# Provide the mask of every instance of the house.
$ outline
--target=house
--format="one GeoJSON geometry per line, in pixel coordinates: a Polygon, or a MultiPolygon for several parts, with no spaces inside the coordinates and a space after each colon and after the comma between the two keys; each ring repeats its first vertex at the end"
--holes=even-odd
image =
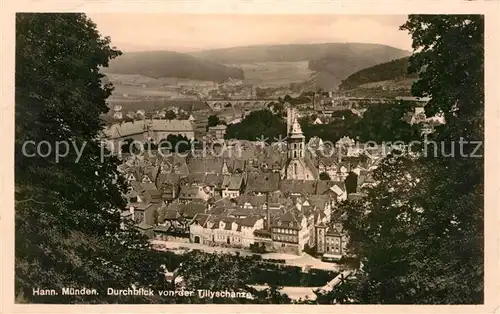
{"type": "Polygon", "coordinates": [[[186,235],[189,231],[189,226],[196,215],[206,213],[207,209],[206,205],[202,203],[193,202],[185,204],[176,201],[169,204],[166,208],[162,206],[161,218],[158,219],[160,226],[163,226],[163,228],[157,230],[159,236],[170,233],[175,234],[182,235],[186,235]]]}
{"type": "Polygon", "coordinates": [[[342,257],[346,255],[347,251],[347,246],[349,238],[346,232],[343,228],[342,220],[333,220],[329,225],[323,224],[316,226],[316,237],[317,241],[316,250],[319,254],[322,254],[322,259],[329,261],[338,261],[342,259],[342,257]]]}
{"type": "Polygon", "coordinates": [[[141,109],[137,110],[135,114],[136,114],[136,117],[140,118],[144,118],[145,116],[145,110],[141,109]]]}
{"type": "Polygon", "coordinates": [[[185,120],[179,120],[145,119],[143,120],[135,120],[131,122],[124,122],[116,123],[104,129],[103,132],[108,142],[113,143],[114,152],[118,152],[120,148],[126,140],[144,141],[149,140],[158,143],[162,140],[166,139],[169,135],[180,135],[184,136],[189,140],[194,140],[195,125],[191,121],[185,120]]]}
{"type": "Polygon", "coordinates": [[[208,133],[212,135],[212,137],[218,140],[223,140],[226,133],[227,125],[223,124],[220,124],[215,126],[209,127],[208,133]]]}
{"type": "Polygon", "coordinates": [[[222,173],[222,167],[224,162],[222,158],[218,158],[210,156],[206,156],[204,157],[192,157],[187,160],[187,164],[190,174],[195,173],[201,173],[205,174],[210,173],[215,173],[217,174],[222,173]]]}
{"type": "Polygon", "coordinates": [[[249,173],[247,181],[245,191],[246,193],[263,194],[274,192],[279,190],[280,174],[273,172],[257,172],[253,173],[249,173]]]}
{"type": "Polygon", "coordinates": [[[193,220],[192,224],[190,226],[190,240],[194,243],[202,243],[208,245],[223,245],[225,246],[247,248],[255,242],[254,231],[263,227],[263,219],[258,216],[252,216],[244,218],[237,218],[226,216],[216,215],[198,214],[193,220]]]}
{"type": "Polygon", "coordinates": [[[180,175],[173,173],[160,173],[157,177],[156,182],[156,186],[159,191],[161,191],[162,195],[161,197],[164,202],[168,203],[172,201],[178,197],[180,186],[180,175]]]}
{"type": "Polygon", "coordinates": [[[331,199],[335,199],[336,203],[343,201],[347,199],[347,191],[344,182],[332,181],[322,181],[318,182],[317,194],[320,195],[325,195],[330,197],[331,199]]]}
{"type": "Polygon", "coordinates": [[[307,217],[294,208],[290,208],[287,212],[283,214],[275,220],[271,222],[271,239],[272,239],[275,251],[281,253],[301,255],[306,243],[308,243],[310,234],[308,230],[307,217]]]}
{"type": "Polygon", "coordinates": [[[238,173],[242,173],[246,168],[246,161],[243,159],[236,158],[232,157],[234,158],[225,158],[223,162],[222,170],[222,174],[227,175],[227,174],[238,173]]]}
{"type": "Polygon", "coordinates": [[[207,173],[204,178],[203,185],[208,192],[211,197],[213,197],[216,195],[220,195],[220,190],[222,189],[222,185],[224,178],[225,177],[221,174],[215,173],[207,173]]]}
{"type": "Polygon", "coordinates": [[[198,201],[207,202],[210,197],[210,193],[209,189],[205,188],[202,186],[195,186],[185,185],[180,188],[179,196],[178,197],[179,201],[186,203],[196,201],[200,202],[198,201]]]}
{"type": "Polygon", "coordinates": [[[319,125],[323,124],[323,123],[319,117],[317,117],[313,122],[314,125],[319,125]]]}
{"type": "Polygon", "coordinates": [[[230,198],[234,198],[238,197],[243,190],[243,174],[233,174],[231,175],[225,175],[222,183],[221,190],[222,194],[221,192],[223,198],[229,197],[230,198]]]}
{"type": "Polygon", "coordinates": [[[316,190],[317,181],[305,180],[281,180],[279,184],[279,189],[283,195],[288,196],[302,196],[311,195],[315,194],[316,190]]]}
{"type": "Polygon", "coordinates": [[[123,119],[123,113],[120,111],[115,111],[113,114],[113,119],[119,120],[123,119]]]}

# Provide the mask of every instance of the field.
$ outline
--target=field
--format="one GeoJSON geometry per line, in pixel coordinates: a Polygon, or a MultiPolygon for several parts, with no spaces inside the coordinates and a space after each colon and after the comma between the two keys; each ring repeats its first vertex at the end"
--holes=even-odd
{"type": "Polygon", "coordinates": [[[308,80],[313,72],[308,69],[308,61],[300,61],[298,62],[268,62],[245,64],[234,64],[232,65],[243,69],[244,71],[245,78],[244,82],[250,84],[261,87],[277,87],[281,86],[288,87],[290,83],[300,83],[308,80]]]}
{"type": "Polygon", "coordinates": [[[374,82],[363,84],[357,87],[360,88],[373,88],[384,87],[390,89],[410,89],[412,84],[416,79],[412,78],[406,78],[408,79],[396,80],[390,80],[374,82]]]}

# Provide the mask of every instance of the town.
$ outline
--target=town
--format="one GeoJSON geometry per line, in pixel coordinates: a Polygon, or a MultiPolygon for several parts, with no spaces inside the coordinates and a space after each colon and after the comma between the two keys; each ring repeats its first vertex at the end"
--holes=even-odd
{"type": "MultiPolygon", "coordinates": [[[[113,115],[117,121],[106,128],[102,134],[123,162],[118,169],[129,185],[127,208],[123,209],[121,216],[124,221],[131,221],[159,247],[163,244],[172,246],[172,242],[199,244],[196,248],[210,247],[235,248],[254,253],[278,253],[299,256],[306,252],[323,261],[337,262],[347,255],[346,248],[349,236],[343,229],[343,217],[335,209],[343,200],[363,198],[363,187],[376,184],[370,174],[390,151],[391,147],[366,145],[345,136],[329,147],[317,135],[306,142],[298,118],[315,114],[314,124],[326,123],[335,111],[349,110],[360,116],[366,109],[356,110],[373,102],[389,102],[389,99],[360,99],[338,96],[331,92],[323,92],[319,95],[313,94],[308,103],[293,106],[286,101],[283,106],[287,133],[284,141],[272,143],[224,138],[227,125],[238,123],[253,111],[270,110],[279,102],[264,100],[206,100],[206,104],[216,115],[228,107],[233,112],[240,108],[243,116],[226,115],[227,120],[219,120],[219,124],[205,127],[202,136],[193,112],[181,111],[177,108],[170,108],[147,116],[143,109],[136,113],[132,121],[123,122],[120,108],[115,108],[113,115]],[[135,154],[115,148],[128,141],[159,143],[170,136],[180,136],[190,141],[198,137],[209,143],[218,143],[225,149],[218,154],[192,149],[186,154],[164,154],[160,151],[148,150],[135,154]],[[186,119],[165,119],[167,111],[183,115],[186,119]]],[[[432,132],[432,126],[444,122],[438,118],[426,118],[423,109],[426,99],[402,97],[417,104],[414,112],[409,112],[408,124],[421,124],[423,132],[432,132]]]]}

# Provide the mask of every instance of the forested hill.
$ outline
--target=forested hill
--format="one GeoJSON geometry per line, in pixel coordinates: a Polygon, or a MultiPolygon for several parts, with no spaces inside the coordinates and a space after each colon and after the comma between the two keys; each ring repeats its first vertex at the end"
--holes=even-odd
{"type": "Polygon", "coordinates": [[[415,78],[417,75],[407,73],[409,57],[403,57],[405,58],[396,59],[389,62],[379,64],[356,72],[350,75],[345,79],[342,82],[339,87],[342,90],[348,90],[353,89],[361,85],[369,83],[391,80],[399,80],[407,78],[415,78]]]}
{"type": "Polygon", "coordinates": [[[371,65],[364,65],[368,62],[372,65],[409,55],[408,51],[403,50],[388,46],[379,44],[359,43],[321,43],[319,44],[292,44],[270,45],[259,45],[242,47],[222,48],[202,51],[189,54],[195,57],[224,64],[234,64],[264,62],[287,62],[312,61],[322,59],[339,59],[352,61],[356,61],[361,67],[360,69],[371,65]]]}
{"type": "Polygon", "coordinates": [[[152,78],[169,77],[220,82],[225,81],[230,77],[237,79],[244,79],[243,69],[227,66],[214,62],[205,60],[201,60],[193,56],[186,54],[169,51],[149,51],[147,52],[128,52],[111,61],[108,69],[105,69],[106,72],[121,74],[138,74],[152,78]]]}

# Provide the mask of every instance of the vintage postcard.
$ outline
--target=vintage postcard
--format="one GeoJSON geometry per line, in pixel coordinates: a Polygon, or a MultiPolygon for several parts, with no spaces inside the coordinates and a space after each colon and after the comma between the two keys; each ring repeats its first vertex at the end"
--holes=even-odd
{"type": "Polygon", "coordinates": [[[495,157],[495,142],[485,146],[486,137],[495,139],[494,121],[485,125],[485,118],[498,119],[496,83],[498,76],[497,46],[498,6],[494,2],[414,3],[365,2],[361,5],[278,2],[252,7],[250,2],[217,5],[200,2],[164,4],[130,3],[119,9],[109,9],[110,2],[52,7],[40,2],[4,13],[12,53],[5,55],[6,98],[2,110],[2,129],[9,137],[2,155],[4,199],[10,200],[2,214],[3,281],[6,312],[38,312],[97,311],[87,305],[100,305],[99,311],[225,312],[367,311],[362,305],[373,305],[368,312],[388,312],[384,305],[396,305],[395,311],[493,312],[498,304],[498,223],[496,211],[496,164],[485,165],[486,150],[495,157]],[[129,305],[124,309],[109,304],[129,305]]]}

